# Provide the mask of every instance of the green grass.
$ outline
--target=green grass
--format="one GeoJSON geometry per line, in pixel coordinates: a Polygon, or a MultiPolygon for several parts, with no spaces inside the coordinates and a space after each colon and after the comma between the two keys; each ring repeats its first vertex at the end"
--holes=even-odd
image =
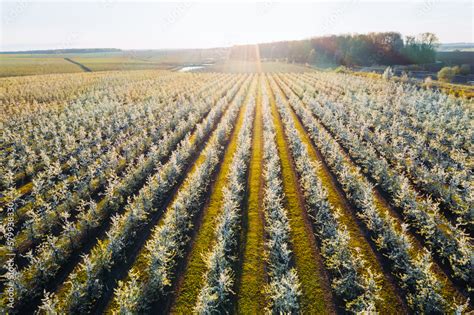
{"type": "Polygon", "coordinates": [[[249,170],[249,191],[247,212],[246,214],[248,223],[244,243],[243,260],[240,283],[240,287],[237,293],[237,312],[240,314],[262,314],[265,306],[265,298],[263,290],[266,283],[264,268],[264,259],[263,255],[264,249],[263,220],[261,208],[262,192],[262,180],[261,176],[262,172],[263,146],[263,126],[260,87],[259,88],[256,103],[256,115],[254,121],[252,147],[252,153],[249,170]]]}
{"type": "Polygon", "coordinates": [[[212,249],[212,247],[215,242],[215,232],[216,220],[222,212],[223,198],[223,189],[227,183],[227,179],[232,161],[238,145],[238,134],[242,126],[245,114],[245,106],[243,106],[240,111],[238,119],[232,137],[226,150],[222,165],[219,173],[211,191],[209,203],[205,211],[201,225],[194,240],[193,247],[190,253],[183,280],[176,294],[176,299],[171,312],[178,314],[185,314],[194,308],[198,295],[203,284],[203,276],[208,269],[201,255],[205,254],[212,249]]]}
{"type": "MultiPolygon", "coordinates": [[[[383,269],[370,245],[365,238],[357,223],[356,219],[351,213],[351,208],[342,192],[338,191],[334,180],[329,170],[321,164],[317,171],[317,176],[322,182],[327,192],[329,201],[334,208],[340,210],[339,222],[343,223],[346,226],[350,236],[349,245],[353,248],[359,248],[359,252],[370,267],[372,271],[383,274],[383,269]]],[[[379,284],[381,288],[380,294],[382,299],[376,306],[381,313],[388,314],[398,314],[403,307],[402,303],[397,296],[396,287],[385,277],[381,277],[379,284]]],[[[317,152],[312,142],[303,125],[301,124],[293,110],[290,111],[294,121],[294,125],[298,132],[303,142],[306,146],[311,160],[317,163],[323,163],[321,157],[317,152]]]]}
{"type": "Polygon", "coordinates": [[[284,128],[277,112],[274,96],[270,96],[270,102],[272,110],[275,127],[277,144],[282,167],[283,187],[286,198],[286,207],[290,221],[292,246],[294,254],[296,268],[301,285],[302,294],[300,303],[302,313],[307,314],[317,314],[336,313],[333,305],[329,285],[323,273],[324,268],[321,256],[313,249],[315,245],[312,231],[309,230],[305,222],[305,210],[297,191],[298,181],[294,170],[291,164],[291,157],[284,133],[284,128]]]}

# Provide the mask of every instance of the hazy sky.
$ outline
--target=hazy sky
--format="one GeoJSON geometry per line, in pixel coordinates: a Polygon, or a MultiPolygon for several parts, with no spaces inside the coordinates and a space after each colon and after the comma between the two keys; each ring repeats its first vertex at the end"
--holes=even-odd
{"type": "Polygon", "coordinates": [[[113,47],[127,49],[154,48],[184,48],[229,46],[234,44],[263,42],[290,39],[299,39],[328,34],[377,32],[382,31],[397,31],[407,35],[430,31],[437,34],[441,42],[473,42],[473,2],[447,1],[436,0],[384,2],[354,0],[345,2],[279,3],[272,1],[257,3],[244,2],[240,3],[181,3],[123,2],[115,0],[105,0],[82,2],[68,2],[8,1],[0,0],[1,20],[0,50],[13,50],[88,47],[113,47]]]}

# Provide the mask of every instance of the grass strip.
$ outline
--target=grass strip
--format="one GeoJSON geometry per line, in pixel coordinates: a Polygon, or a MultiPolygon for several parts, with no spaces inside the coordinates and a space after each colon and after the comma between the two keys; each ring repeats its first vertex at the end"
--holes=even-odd
{"type": "MultiPolygon", "coordinates": [[[[305,211],[303,201],[299,196],[298,188],[298,182],[296,174],[291,163],[291,156],[288,145],[286,141],[283,125],[278,115],[274,97],[272,94],[274,91],[270,93],[270,103],[272,110],[275,127],[276,139],[282,167],[283,190],[286,196],[286,207],[290,221],[290,229],[291,239],[295,260],[295,266],[300,280],[302,293],[301,300],[301,311],[305,314],[320,314],[335,313],[329,282],[324,272],[324,266],[322,258],[316,249],[313,233],[309,228],[305,221],[305,211]]],[[[271,87],[268,84],[268,90],[271,91],[271,87]]]]}
{"type": "Polygon", "coordinates": [[[260,84],[261,78],[259,78],[259,82],[256,103],[256,115],[254,121],[252,147],[252,153],[249,170],[249,181],[248,185],[249,189],[247,212],[244,219],[247,224],[245,229],[242,271],[240,281],[240,287],[237,296],[237,310],[239,314],[262,314],[265,306],[265,299],[263,290],[266,282],[264,267],[264,259],[263,255],[264,249],[264,230],[262,212],[262,181],[263,179],[261,175],[263,170],[262,164],[263,156],[263,127],[260,84]]]}

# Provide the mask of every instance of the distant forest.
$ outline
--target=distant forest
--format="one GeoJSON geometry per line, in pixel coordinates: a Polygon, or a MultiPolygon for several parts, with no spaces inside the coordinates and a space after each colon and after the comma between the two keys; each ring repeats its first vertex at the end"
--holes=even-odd
{"type": "MultiPolygon", "coordinates": [[[[305,63],[320,65],[345,65],[349,66],[358,65],[363,66],[405,64],[423,64],[435,62],[438,40],[435,34],[429,33],[424,33],[417,36],[407,36],[404,40],[400,33],[394,32],[359,34],[349,35],[334,35],[294,41],[284,41],[259,44],[260,58],[286,60],[290,62],[305,63]]],[[[257,58],[255,49],[250,46],[233,46],[230,53],[230,59],[250,59],[257,58]]]]}

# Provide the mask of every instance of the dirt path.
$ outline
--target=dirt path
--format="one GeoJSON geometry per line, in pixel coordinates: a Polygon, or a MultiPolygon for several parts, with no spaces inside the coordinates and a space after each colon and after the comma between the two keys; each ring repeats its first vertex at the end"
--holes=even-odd
{"type": "Polygon", "coordinates": [[[85,72],[92,72],[92,70],[84,65],[80,63],[69,58],[65,58],[63,59],[78,66],[85,72]]]}

